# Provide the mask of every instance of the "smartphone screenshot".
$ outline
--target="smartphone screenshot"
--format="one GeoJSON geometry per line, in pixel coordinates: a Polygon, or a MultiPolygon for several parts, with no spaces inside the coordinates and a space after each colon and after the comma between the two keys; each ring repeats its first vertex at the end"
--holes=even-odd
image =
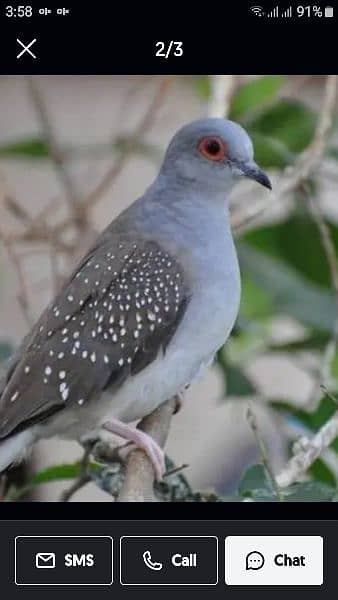
{"type": "Polygon", "coordinates": [[[34,594],[37,599],[78,596],[126,599],[191,594],[197,598],[286,597],[334,599],[337,584],[338,502],[338,108],[337,7],[320,2],[247,2],[218,5],[123,7],[114,4],[12,0],[0,5],[0,597],[13,600],[34,594]]]}

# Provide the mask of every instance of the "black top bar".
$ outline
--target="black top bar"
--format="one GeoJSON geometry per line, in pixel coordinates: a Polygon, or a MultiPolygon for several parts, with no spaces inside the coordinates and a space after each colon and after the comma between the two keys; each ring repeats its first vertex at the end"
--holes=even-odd
{"type": "Polygon", "coordinates": [[[267,74],[271,73],[312,74],[336,73],[338,64],[335,40],[337,29],[338,7],[333,17],[325,16],[326,2],[270,2],[240,2],[236,0],[204,5],[182,5],[175,9],[172,3],[156,5],[146,8],[140,6],[136,9],[131,5],[121,8],[120,4],[99,1],[88,3],[61,0],[54,2],[43,0],[7,0],[0,5],[0,74],[173,74],[236,73],[267,74]],[[261,15],[251,10],[253,6],[262,8],[261,15]],[[293,9],[291,16],[287,13],[288,7],[293,9]],[[278,15],[272,13],[278,6],[278,15]]]}

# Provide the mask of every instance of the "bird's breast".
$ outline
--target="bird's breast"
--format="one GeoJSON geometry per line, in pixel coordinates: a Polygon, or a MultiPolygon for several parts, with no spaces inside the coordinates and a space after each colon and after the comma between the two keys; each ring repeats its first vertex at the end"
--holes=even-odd
{"type": "Polygon", "coordinates": [[[226,341],[236,320],[239,308],[241,286],[238,262],[232,236],[221,239],[218,245],[214,241],[208,248],[202,249],[193,257],[189,267],[191,275],[192,287],[191,299],[181,325],[178,329],[172,343],[172,349],[185,348],[186,360],[189,360],[189,352],[196,365],[209,362],[211,357],[226,341]]]}
{"type": "Polygon", "coordinates": [[[109,405],[111,414],[125,421],[132,421],[143,417],[167,399],[180,392],[200,375],[212,360],[216,352],[225,342],[234,324],[238,311],[240,295],[240,280],[237,259],[226,263],[225,268],[210,269],[201,277],[203,269],[201,264],[199,272],[201,276],[195,277],[189,304],[182,320],[175,334],[164,352],[160,351],[156,359],[136,376],[130,377],[118,391],[109,396],[109,405]]]}

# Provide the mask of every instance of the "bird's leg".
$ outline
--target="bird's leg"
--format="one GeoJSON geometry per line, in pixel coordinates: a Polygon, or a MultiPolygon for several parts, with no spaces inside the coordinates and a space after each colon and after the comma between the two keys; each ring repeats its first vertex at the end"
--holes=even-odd
{"type": "Polygon", "coordinates": [[[165,456],[162,449],[153,438],[143,431],[133,426],[124,423],[116,419],[111,419],[102,425],[104,429],[125,439],[134,444],[145,452],[151,462],[155,472],[156,480],[158,481],[162,480],[165,470],[165,456]]]}

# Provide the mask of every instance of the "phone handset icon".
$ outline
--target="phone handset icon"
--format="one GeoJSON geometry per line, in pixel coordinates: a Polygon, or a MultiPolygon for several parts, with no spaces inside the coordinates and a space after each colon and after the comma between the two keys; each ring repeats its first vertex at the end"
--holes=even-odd
{"type": "Polygon", "coordinates": [[[146,566],[151,569],[154,570],[158,571],[162,569],[163,565],[162,563],[158,562],[154,562],[152,561],[151,554],[149,550],[146,550],[143,554],[143,559],[146,566]]]}

